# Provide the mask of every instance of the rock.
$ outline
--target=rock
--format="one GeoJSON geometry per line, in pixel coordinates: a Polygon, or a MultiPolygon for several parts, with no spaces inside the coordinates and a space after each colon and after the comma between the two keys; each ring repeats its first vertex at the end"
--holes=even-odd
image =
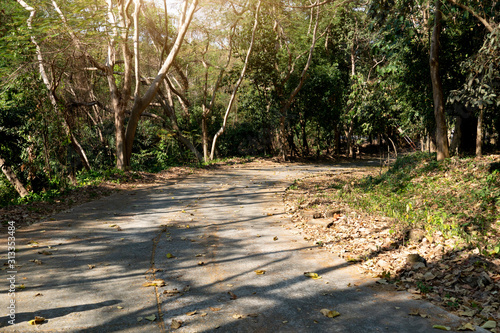
{"type": "Polygon", "coordinates": [[[421,262],[418,262],[414,264],[413,263],[412,268],[413,270],[417,270],[421,268],[424,268],[425,266],[425,264],[421,262]]]}
{"type": "Polygon", "coordinates": [[[314,211],[310,210],[301,210],[299,215],[305,219],[314,219],[319,217],[315,217],[313,216],[318,216],[322,215],[321,212],[314,211]]]}
{"type": "Polygon", "coordinates": [[[488,273],[487,273],[483,271],[480,275],[478,279],[478,285],[481,287],[483,287],[492,283],[492,281],[488,273]]]}
{"type": "Polygon", "coordinates": [[[425,273],[424,276],[423,276],[426,281],[429,281],[434,279],[437,277],[431,272],[429,271],[425,273]]]}
{"type": "Polygon", "coordinates": [[[409,254],[407,257],[407,263],[413,266],[414,268],[415,264],[422,264],[424,265],[420,267],[424,267],[427,266],[427,262],[425,258],[424,258],[418,254],[409,254]]]}
{"type": "Polygon", "coordinates": [[[422,241],[422,240],[425,236],[425,231],[421,229],[411,229],[407,231],[406,237],[408,241],[417,243],[422,241]]]}
{"type": "Polygon", "coordinates": [[[377,262],[377,265],[386,271],[388,271],[390,268],[390,264],[386,261],[382,259],[377,262]]]}
{"type": "Polygon", "coordinates": [[[325,212],[325,218],[332,218],[336,215],[343,215],[342,210],[329,210],[325,212]]]}
{"type": "Polygon", "coordinates": [[[323,228],[329,228],[334,223],[330,220],[325,219],[321,218],[318,218],[320,219],[316,219],[308,220],[307,219],[306,224],[311,225],[317,226],[323,228]]]}

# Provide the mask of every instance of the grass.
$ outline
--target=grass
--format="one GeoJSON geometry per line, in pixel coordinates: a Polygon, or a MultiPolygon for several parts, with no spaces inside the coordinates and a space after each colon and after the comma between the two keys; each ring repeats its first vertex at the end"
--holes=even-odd
{"type": "Polygon", "coordinates": [[[27,196],[23,197],[18,196],[13,187],[6,182],[0,183],[0,208],[12,205],[20,205],[42,201],[51,203],[56,199],[80,188],[88,186],[96,186],[105,181],[118,184],[122,182],[126,182],[139,177],[136,172],[126,172],[113,168],[114,169],[102,170],[83,171],[77,174],[76,179],[76,184],[72,184],[66,179],[62,179],[59,177],[54,177],[48,181],[47,188],[39,192],[30,192],[27,196]]]}
{"type": "Polygon", "coordinates": [[[491,244],[491,239],[498,239],[497,231],[499,227],[500,185],[500,172],[494,167],[498,161],[493,157],[485,157],[481,159],[467,158],[452,158],[438,163],[433,154],[423,153],[415,153],[400,158],[385,172],[376,177],[370,176],[352,182],[346,187],[344,182],[330,185],[339,190],[335,192],[336,199],[346,202],[352,207],[371,213],[376,212],[395,219],[400,227],[423,228],[430,236],[435,232],[441,232],[445,238],[457,237],[480,248],[484,252],[494,254],[500,252],[500,244],[495,243],[491,244]]]}

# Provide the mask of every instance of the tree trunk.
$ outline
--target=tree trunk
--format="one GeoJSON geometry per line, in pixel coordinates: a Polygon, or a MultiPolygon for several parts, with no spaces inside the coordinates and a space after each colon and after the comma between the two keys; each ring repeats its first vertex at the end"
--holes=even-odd
{"type": "Polygon", "coordinates": [[[132,108],[131,115],[128,122],[125,133],[125,167],[129,167],[132,151],[132,147],[140,117],[141,115],[157,95],[159,88],[179,51],[198,4],[198,0],[194,0],[188,10],[187,6],[187,2],[185,2],[179,23],[178,33],[175,41],[170,50],[170,51],[161,68],[142,97],[136,96],[134,99],[134,104],[132,108]]]}
{"type": "Polygon", "coordinates": [[[477,130],[476,143],[476,156],[482,156],[482,152],[483,132],[483,123],[484,113],[484,109],[485,108],[481,107],[480,112],[478,116],[477,130]]]}
{"type": "Polygon", "coordinates": [[[352,142],[352,136],[354,127],[353,122],[352,120],[349,126],[348,131],[346,131],[347,150],[348,156],[348,157],[355,158],[354,153],[354,146],[352,142]]]}
{"type": "Polygon", "coordinates": [[[457,154],[459,153],[459,149],[461,142],[462,134],[461,127],[462,123],[462,119],[461,115],[456,117],[454,133],[450,145],[450,153],[457,154]]]}
{"type": "Polygon", "coordinates": [[[301,131],[302,137],[302,148],[303,154],[304,156],[308,156],[310,152],[310,151],[307,138],[306,124],[306,120],[304,114],[300,120],[301,131]]]}
{"type": "MultiPolygon", "coordinates": [[[[87,170],[91,169],[85,152],[74,135],[63,113],[60,109],[57,102],[55,91],[56,88],[53,89],[55,82],[51,82],[45,68],[41,49],[34,35],[31,35],[30,38],[35,48],[38,64],[40,74],[48,92],[49,99],[55,111],[60,114],[63,120],[62,125],[68,137],[69,137],[73,147],[81,159],[82,163],[87,170]]],[[[30,6],[22,0],[17,0],[18,3],[25,9],[31,13],[27,21],[28,30],[32,30],[32,25],[31,23],[35,15],[36,11],[33,7],[30,6]]]]}
{"type": "Polygon", "coordinates": [[[337,124],[334,129],[334,148],[335,154],[336,156],[340,156],[341,150],[341,145],[340,134],[339,125],[337,124]]]}
{"type": "Polygon", "coordinates": [[[16,176],[15,174],[10,167],[6,164],[5,160],[1,157],[0,158],[0,167],[2,171],[10,183],[11,184],[13,185],[15,189],[21,197],[26,197],[29,193],[23,185],[16,176]]]}
{"type": "Polygon", "coordinates": [[[205,108],[203,105],[202,122],[202,137],[203,155],[203,159],[206,164],[209,160],[208,143],[209,140],[208,135],[208,129],[207,122],[208,114],[205,113],[205,108]]]}
{"type": "Polygon", "coordinates": [[[224,116],[223,123],[221,127],[214,136],[211,149],[210,159],[213,161],[216,147],[216,143],[219,136],[222,135],[225,129],[228,117],[233,105],[238,90],[242,82],[247,69],[249,60],[253,47],[255,38],[255,34],[257,29],[259,12],[260,12],[261,1],[259,0],[257,4],[252,33],[249,49],[248,48],[243,68],[238,79],[232,93],[224,116]]]}
{"type": "Polygon", "coordinates": [[[199,152],[191,141],[182,135],[182,132],[179,127],[176,116],[175,111],[172,106],[172,104],[170,104],[171,100],[167,100],[160,89],[158,93],[159,95],[159,100],[161,105],[164,110],[165,114],[170,120],[172,129],[178,142],[184,145],[189,149],[190,149],[195,156],[199,162],[203,161],[203,156],[199,152]]]}
{"type": "Polygon", "coordinates": [[[449,150],[447,132],[447,127],[444,110],[444,100],[441,79],[439,73],[439,56],[440,46],[439,41],[442,28],[441,21],[442,17],[441,6],[441,0],[436,0],[435,3],[436,6],[435,11],[435,21],[431,39],[430,60],[430,71],[433,91],[434,111],[436,126],[437,159],[439,161],[449,158],[449,150]]]}

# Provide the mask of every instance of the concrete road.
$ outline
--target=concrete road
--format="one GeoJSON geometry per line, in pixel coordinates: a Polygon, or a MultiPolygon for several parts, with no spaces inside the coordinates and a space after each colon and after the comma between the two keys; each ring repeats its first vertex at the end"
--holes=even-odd
{"type": "MultiPolygon", "coordinates": [[[[8,324],[9,284],[7,280],[9,268],[5,265],[0,299],[2,332],[332,332],[435,332],[432,325],[442,325],[457,328],[461,320],[426,302],[413,299],[407,292],[398,292],[358,273],[357,268],[307,241],[294,229],[283,211],[282,195],[293,180],[317,172],[343,172],[347,166],[332,165],[266,164],[252,163],[209,172],[156,186],[121,192],[100,200],[84,204],[50,219],[19,230],[16,234],[17,251],[16,286],[25,285],[15,293],[16,315],[14,325],[8,324]],[[337,311],[341,315],[329,319],[321,313],[322,308],[337,311]],[[47,320],[41,325],[28,325],[35,316],[42,316],[47,320]],[[414,310],[427,314],[427,318],[407,315],[414,310]],[[316,272],[321,279],[305,277],[304,272],[316,272]]],[[[2,240],[2,248],[6,249],[6,240],[2,240]]],[[[6,262],[7,250],[1,256],[6,262]]]]}

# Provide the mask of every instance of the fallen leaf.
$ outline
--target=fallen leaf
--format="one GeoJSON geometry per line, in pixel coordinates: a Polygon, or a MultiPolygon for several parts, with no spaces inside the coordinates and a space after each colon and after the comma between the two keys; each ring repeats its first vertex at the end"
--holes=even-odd
{"type": "Polygon", "coordinates": [[[144,288],[145,287],[149,287],[151,286],[160,287],[165,286],[166,284],[164,280],[158,279],[159,280],[150,281],[143,283],[144,288]]]}
{"type": "Polygon", "coordinates": [[[137,321],[139,322],[143,320],[143,317],[137,317],[137,321]]]}
{"type": "Polygon", "coordinates": [[[234,314],[232,317],[236,319],[242,319],[244,316],[240,314],[234,314]]]}
{"type": "Polygon", "coordinates": [[[112,225],[109,225],[109,227],[116,227],[118,225],[114,224],[110,224],[112,225]]]}
{"type": "Polygon", "coordinates": [[[16,286],[16,289],[21,290],[25,289],[26,288],[24,284],[20,284],[22,285],[16,286]]]}
{"type": "Polygon", "coordinates": [[[39,265],[41,265],[44,263],[40,260],[36,259],[32,259],[32,260],[29,261],[32,262],[33,262],[39,265]]]}
{"type": "Polygon", "coordinates": [[[202,266],[206,264],[202,261],[201,261],[197,263],[199,264],[197,265],[202,266]]]}
{"type": "Polygon", "coordinates": [[[438,329],[448,331],[452,330],[450,329],[452,328],[447,326],[441,325],[433,325],[434,330],[435,329],[438,329]]]}
{"type": "Polygon", "coordinates": [[[175,258],[175,256],[170,253],[167,253],[166,256],[168,259],[173,258],[175,258]]]}
{"type": "Polygon", "coordinates": [[[202,254],[196,254],[195,257],[201,257],[204,255],[202,254]]]}
{"type": "Polygon", "coordinates": [[[260,314],[256,313],[252,313],[247,315],[249,317],[256,317],[260,314]]]}
{"type": "Polygon", "coordinates": [[[197,312],[197,310],[193,310],[195,311],[187,312],[186,315],[188,316],[192,316],[196,314],[197,312]]]}
{"type": "Polygon", "coordinates": [[[144,318],[150,321],[155,321],[156,319],[156,315],[154,314],[151,315],[144,318]]]}
{"type": "Polygon", "coordinates": [[[163,295],[164,293],[167,297],[171,297],[174,296],[181,293],[179,292],[181,291],[176,290],[178,289],[174,289],[172,290],[167,290],[163,291],[163,295]]]}
{"type": "Polygon", "coordinates": [[[471,317],[475,315],[476,311],[471,309],[469,310],[463,310],[458,312],[459,317],[460,316],[471,317]]]}
{"type": "Polygon", "coordinates": [[[473,324],[471,323],[466,323],[457,328],[457,331],[475,331],[475,328],[473,324]]]}
{"type": "Polygon", "coordinates": [[[340,315],[340,313],[336,311],[327,309],[323,309],[319,311],[326,317],[330,318],[334,318],[340,315]]]}
{"type": "Polygon", "coordinates": [[[35,316],[35,319],[29,321],[29,324],[32,325],[42,324],[46,319],[43,317],[35,316]]]}
{"type": "Polygon", "coordinates": [[[52,252],[44,250],[42,251],[38,251],[39,254],[48,255],[52,255],[52,252]]]}
{"type": "Polygon", "coordinates": [[[89,264],[88,263],[88,268],[91,269],[95,268],[95,265],[89,264]]]}
{"type": "Polygon", "coordinates": [[[173,329],[177,329],[181,327],[183,323],[181,320],[179,320],[173,319],[171,323],[171,328],[173,329]]]}
{"type": "Polygon", "coordinates": [[[258,275],[262,275],[266,273],[266,271],[264,270],[255,270],[255,273],[258,275]]]}
{"type": "Polygon", "coordinates": [[[117,309],[123,309],[123,307],[121,306],[117,306],[117,309]]]}
{"type": "Polygon", "coordinates": [[[275,241],[279,240],[278,239],[278,237],[276,236],[272,239],[275,241]]]}
{"type": "Polygon", "coordinates": [[[211,311],[215,311],[214,312],[222,310],[220,309],[222,308],[209,307],[211,311]]]}
{"type": "Polygon", "coordinates": [[[419,316],[420,314],[419,310],[417,309],[412,309],[410,313],[408,313],[408,315],[413,316],[419,316]]]}
{"type": "Polygon", "coordinates": [[[267,216],[273,216],[273,213],[267,213],[267,216]]]}
{"type": "Polygon", "coordinates": [[[230,298],[234,300],[238,298],[237,295],[236,296],[233,292],[229,291],[228,294],[232,297],[230,298]]]}
{"type": "Polygon", "coordinates": [[[34,295],[36,296],[34,297],[43,296],[43,294],[42,293],[38,293],[34,295]]]}
{"type": "Polygon", "coordinates": [[[208,313],[204,312],[199,315],[202,317],[204,317],[208,315],[208,313]]]}
{"type": "Polygon", "coordinates": [[[481,324],[481,328],[488,329],[492,329],[497,327],[497,325],[496,321],[490,320],[486,321],[482,326],[481,324]]]}
{"type": "Polygon", "coordinates": [[[307,277],[309,277],[313,279],[320,279],[323,278],[316,273],[310,272],[304,272],[304,275],[307,277]]]}

